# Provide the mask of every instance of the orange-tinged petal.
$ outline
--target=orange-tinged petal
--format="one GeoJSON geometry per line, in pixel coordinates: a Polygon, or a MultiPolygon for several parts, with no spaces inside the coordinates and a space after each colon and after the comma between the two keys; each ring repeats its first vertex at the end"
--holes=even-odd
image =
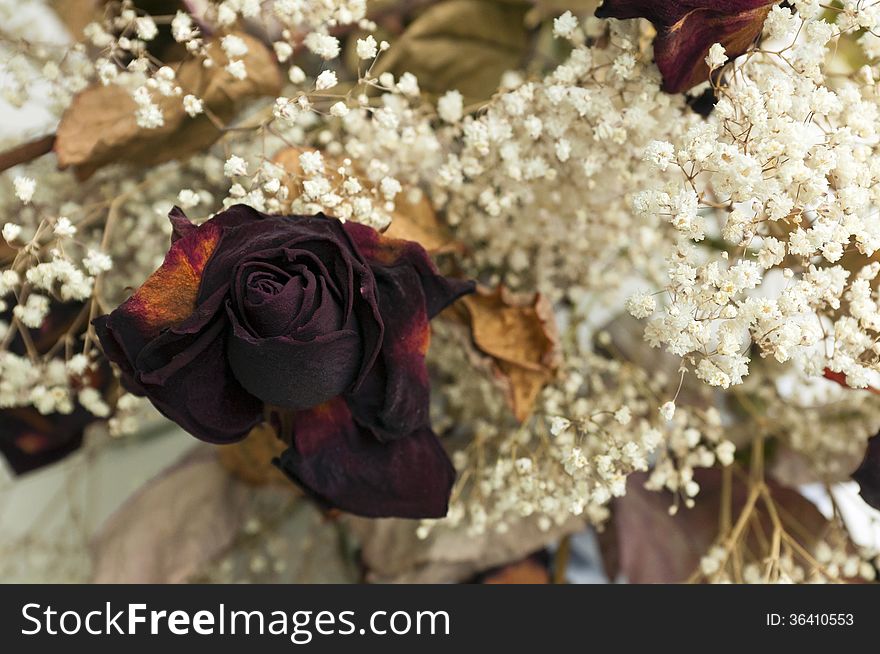
{"type": "Polygon", "coordinates": [[[172,245],[161,267],[154,272],[131,298],[121,308],[134,318],[141,332],[146,335],[155,335],[164,328],[180,323],[191,315],[194,310],[203,272],[220,239],[223,230],[209,222],[180,238],[172,245]]]}

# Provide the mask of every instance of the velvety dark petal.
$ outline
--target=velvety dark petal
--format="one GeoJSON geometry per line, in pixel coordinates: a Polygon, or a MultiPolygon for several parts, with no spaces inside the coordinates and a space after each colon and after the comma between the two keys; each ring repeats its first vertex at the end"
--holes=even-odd
{"type": "MultiPolygon", "coordinates": [[[[306,263],[316,276],[322,278],[337,299],[342,315],[339,322],[349,325],[352,319],[356,322],[362,344],[358,370],[353,386],[357,388],[373,365],[381,347],[383,330],[372,273],[340,222],[320,215],[311,217],[286,216],[269,216],[239,205],[212,219],[209,223],[222,218],[224,227],[224,243],[206,268],[199,299],[230,283],[238,266],[248,261],[271,260],[278,266],[277,258],[280,252],[288,253],[290,263],[306,263]]],[[[328,312],[336,311],[332,305],[321,303],[314,307],[322,311],[317,323],[304,322],[297,325],[296,340],[304,340],[318,334],[316,326],[329,322],[328,312]]],[[[235,290],[233,300],[238,302],[241,296],[235,290]]],[[[236,305],[236,313],[242,315],[241,307],[236,305]]]]}
{"type": "Polygon", "coordinates": [[[380,440],[388,441],[403,437],[417,429],[429,425],[429,403],[430,389],[425,357],[430,339],[429,319],[459,297],[474,290],[473,282],[448,279],[438,274],[426,252],[416,243],[384,238],[374,231],[359,225],[348,223],[346,228],[373,269],[385,333],[379,358],[362,385],[347,398],[352,411],[359,423],[369,427],[380,440]]]}
{"type": "Polygon", "coordinates": [[[476,284],[472,281],[445,277],[439,274],[426,251],[417,242],[388,238],[383,236],[374,230],[360,224],[348,222],[343,226],[375,272],[379,268],[409,267],[416,273],[422,286],[428,318],[432,318],[460,297],[474,292],[476,284]]]}
{"type": "Polygon", "coordinates": [[[435,435],[427,428],[420,429],[405,438],[386,444],[376,441],[372,434],[357,426],[344,402],[337,398],[329,403],[293,415],[293,445],[275,462],[278,467],[315,497],[328,505],[355,514],[370,517],[438,518],[446,515],[450,493],[455,477],[454,468],[435,435]]]}
{"type": "Polygon", "coordinates": [[[78,405],[71,414],[53,414],[45,416],[32,407],[9,408],[0,410],[0,451],[6,459],[15,474],[22,474],[45,466],[62,459],[81,446],[85,427],[99,419],[78,405]]]}
{"type": "Polygon", "coordinates": [[[852,478],[859,484],[861,497],[871,506],[880,511],[880,435],[876,435],[868,441],[865,457],[858,469],[852,474],[852,478]]]}
{"type": "Polygon", "coordinates": [[[184,321],[163,331],[143,346],[132,359],[127,355],[120,343],[119,331],[132,329],[127,316],[116,311],[94,323],[106,355],[120,364],[123,374],[123,382],[129,390],[148,397],[164,415],[201,440],[217,443],[228,443],[242,439],[263,419],[263,403],[245,391],[232,372],[226,356],[226,338],[229,328],[225,320],[225,312],[220,310],[225,297],[221,291],[201,305],[184,321]]]}
{"type": "Polygon", "coordinates": [[[304,341],[284,336],[265,338],[256,338],[242,326],[233,312],[229,311],[229,319],[234,327],[228,341],[228,360],[235,377],[248,392],[266,403],[287,409],[298,410],[317,406],[345,392],[351,388],[359,373],[362,356],[361,336],[353,329],[336,331],[304,341]]]}
{"type": "Polygon", "coordinates": [[[189,234],[198,229],[196,225],[191,222],[180,207],[174,206],[169,213],[169,219],[172,225],[172,233],[171,240],[172,244],[181,238],[189,234]]]}
{"type": "Polygon", "coordinates": [[[730,59],[745,53],[761,32],[764,20],[773,5],[778,3],[774,0],[671,0],[667,2],[652,0],[606,0],[596,11],[597,17],[625,19],[641,17],[651,21],[658,33],[654,43],[655,58],[663,79],[663,90],[670,93],[682,92],[708,79],[710,71],[704,59],[713,43],[722,43],[730,59]]]}
{"type": "Polygon", "coordinates": [[[697,10],[688,15],[677,28],[659,31],[654,45],[656,63],[663,77],[663,90],[669,93],[681,92],[709,79],[709,71],[705,59],[713,43],[721,43],[725,48],[728,57],[732,59],[746,52],[761,32],[764,20],[770,9],[769,5],[735,14],[723,14],[707,10],[697,10]]]}

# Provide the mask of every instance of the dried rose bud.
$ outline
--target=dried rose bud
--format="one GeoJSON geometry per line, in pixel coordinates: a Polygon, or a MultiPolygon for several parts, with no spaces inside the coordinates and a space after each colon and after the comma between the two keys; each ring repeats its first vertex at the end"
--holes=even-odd
{"type": "Polygon", "coordinates": [[[418,243],[386,238],[368,227],[321,216],[269,216],[239,204],[196,227],[177,208],[171,216],[174,227],[173,243],[163,265],[122,306],[94,323],[107,356],[122,368],[123,382],[134,393],[147,396],[159,410],[198,438],[219,444],[240,440],[262,420],[267,406],[291,411],[291,445],[276,464],[324,504],[367,516],[435,517],[445,515],[455,470],[429,425],[429,377],[424,359],[430,335],[428,320],[460,296],[473,290],[473,283],[442,278],[418,243]]]}

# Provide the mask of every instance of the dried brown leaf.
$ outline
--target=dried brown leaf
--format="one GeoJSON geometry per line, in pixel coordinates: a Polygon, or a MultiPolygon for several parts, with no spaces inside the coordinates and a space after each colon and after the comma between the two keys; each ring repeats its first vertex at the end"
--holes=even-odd
{"type": "Polygon", "coordinates": [[[83,29],[91,22],[99,20],[103,13],[104,0],[52,0],[51,6],[74,40],[80,41],[84,39],[83,29]]]}
{"type": "MultiPolygon", "coordinates": [[[[722,493],[722,471],[717,468],[695,470],[694,478],[700,485],[700,492],[692,509],[681,508],[674,516],[668,515],[673,496],[665,492],[654,492],[644,488],[646,473],[634,473],[628,478],[626,495],[614,501],[612,521],[603,535],[607,569],[613,577],[619,571],[630,583],[679,583],[685,581],[697,568],[701,560],[718,537],[720,508],[722,493]]],[[[828,522],[811,502],[795,491],[771,482],[767,482],[785,528],[801,543],[812,546],[828,527],[828,522]]],[[[748,490],[744,483],[734,478],[731,495],[732,514],[735,519],[744,507],[748,490]]],[[[767,534],[771,531],[767,512],[759,505],[755,514],[767,534]]]]}
{"type": "Polygon", "coordinates": [[[93,580],[97,583],[168,583],[183,582],[208,560],[222,552],[233,540],[244,518],[248,500],[249,488],[232,478],[217,462],[215,452],[210,448],[197,448],[192,453],[148,483],[109,518],[92,543],[94,562],[93,580]]]}
{"type": "Polygon", "coordinates": [[[524,20],[531,4],[524,2],[509,2],[503,3],[481,0],[449,0],[429,7],[410,24],[401,38],[396,40],[389,51],[377,61],[375,73],[390,72],[399,75],[408,71],[417,76],[423,90],[436,95],[451,89],[457,89],[464,95],[468,103],[485,100],[494,93],[504,72],[516,68],[528,48],[528,36],[524,20]]]}
{"type": "Polygon", "coordinates": [[[218,446],[218,455],[220,463],[234,476],[244,482],[252,485],[281,484],[293,491],[296,489],[279,469],[272,464],[272,460],[283,452],[287,446],[278,437],[273,427],[266,422],[254,428],[244,440],[234,444],[218,446]]]}
{"type": "Polygon", "coordinates": [[[528,297],[514,295],[501,286],[492,291],[480,287],[477,293],[462,299],[476,347],[493,360],[499,380],[506,388],[510,405],[517,419],[523,421],[531,414],[535,400],[543,387],[552,379],[558,364],[558,337],[552,308],[548,300],[539,294],[528,297]]]}
{"type": "MultiPolygon", "coordinates": [[[[60,168],[73,166],[81,178],[87,177],[100,167],[116,162],[152,165],[178,158],[183,158],[209,146],[222,134],[205,114],[191,119],[184,111],[180,96],[155,99],[165,118],[164,126],[154,129],[145,129],[138,126],[135,118],[136,106],[128,91],[117,85],[93,85],[78,94],[62,117],[57,133],[55,148],[60,168]]],[[[206,69],[199,60],[188,60],[177,68],[177,81],[185,93],[191,93],[203,99],[207,109],[223,122],[234,117],[238,103],[266,95],[275,95],[280,89],[283,80],[273,55],[261,42],[246,34],[238,35],[247,42],[248,52],[244,59],[248,74],[245,80],[237,80],[224,70],[226,59],[217,41],[208,46],[215,65],[206,69]]]]}
{"type": "Polygon", "coordinates": [[[416,535],[417,523],[398,519],[381,519],[375,520],[346,516],[345,523],[360,543],[362,561],[366,568],[368,581],[383,583],[444,583],[465,581],[486,570],[515,561],[558,540],[564,536],[581,530],[584,526],[583,520],[575,518],[544,531],[538,527],[535,520],[523,520],[512,523],[509,530],[502,535],[494,531],[478,536],[470,536],[459,530],[445,529],[441,526],[422,540],[416,535]]]}

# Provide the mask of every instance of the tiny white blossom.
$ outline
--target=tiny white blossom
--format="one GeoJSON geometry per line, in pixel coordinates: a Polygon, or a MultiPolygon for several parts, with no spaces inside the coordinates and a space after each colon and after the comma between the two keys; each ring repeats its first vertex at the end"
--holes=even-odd
{"type": "Polygon", "coordinates": [[[191,189],[186,188],[181,190],[178,194],[177,199],[182,208],[187,209],[197,206],[200,202],[200,195],[191,189]]]}
{"type": "Polygon", "coordinates": [[[315,32],[310,32],[304,40],[305,47],[313,53],[326,60],[333,59],[339,56],[340,52],[340,47],[338,39],[332,36],[315,32]]]}
{"type": "Polygon", "coordinates": [[[728,59],[725,48],[719,43],[715,43],[710,47],[708,55],[705,60],[710,69],[714,70],[724,65],[728,59]]]}
{"type": "Polygon", "coordinates": [[[73,236],[77,233],[77,229],[66,216],[60,216],[55,222],[53,229],[53,231],[59,238],[68,238],[73,236]]]}
{"type": "Polygon", "coordinates": [[[301,84],[306,78],[305,72],[298,66],[293,65],[289,70],[288,73],[289,80],[294,84],[301,84]]]}
{"type": "Polygon", "coordinates": [[[667,421],[672,420],[675,413],[676,407],[675,403],[672,401],[668,401],[661,406],[659,410],[660,415],[667,421]]]}
{"type": "Polygon", "coordinates": [[[135,27],[139,38],[145,41],[150,41],[156,37],[158,33],[158,29],[152,17],[148,16],[137,17],[135,23],[135,27]]]}
{"type": "Polygon", "coordinates": [[[377,43],[375,39],[372,35],[368,35],[365,39],[357,39],[356,51],[359,58],[364,59],[370,59],[376,57],[377,53],[377,43]]]}
{"type": "Polygon", "coordinates": [[[344,117],[349,114],[349,109],[344,101],[338,101],[331,106],[330,111],[331,115],[338,117],[344,117]]]}
{"type": "Polygon", "coordinates": [[[332,88],[337,85],[337,77],[335,71],[325,70],[320,73],[316,79],[315,86],[316,90],[326,90],[332,88]]]}
{"type": "Polygon", "coordinates": [[[560,16],[554,19],[553,24],[553,32],[556,37],[567,38],[571,37],[579,25],[578,20],[570,11],[567,11],[560,16]]]}
{"type": "Polygon", "coordinates": [[[7,243],[11,243],[16,240],[21,233],[22,229],[20,225],[10,222],[8,222],[3,225],[2,232],[2,237],[7,243]]]}
{"type": "Polygon", "coordinates": [[[272,44],[279,63],[284,63],[293,55],[293,47],[288,43],[283,41],[279,41],[272,44]]]}
{"type": "Polygon", "coordinates": [[[204,112],[204,104],[202,100],[196,96],[191,94],[186,94],[183,99],[183,106],[185,111],[190,117],[194,117],[204,112]]]}
{"type": "Polygon", "coordinates": [[[226,35],[221,40],[221,46],[224,52],[229,59],[236,59],[242,57],[248,53],[248,47],[246,43],[241,37],[234,35],[226,35]]]}
{"type": "Polygon", "coordinates": [[[247,162],[242,158],[236,155],[231,155],[226,161],[224,165],[224,172],[225,176],[229,177],[242,176],[247,174],[247,162]]]}
{"type": "Polygon", "coordinates": [[[94,250],[90,249],[82,262],[87,271],[92,275],[96,275],[109,270],[112,268],[112,258],[107,254],[94,250]]]}
{"type": "Polygon", "coordinates": [[[14,190],[16,195],[21,202],[25,204],[30,203],[36,188],[36,180],[30,177],[20,176],[16,176],[13,181],[14,190]]]}
{"type": "Polygon", "coordinates": [[[455,123],[462,119],[463,113],[463,98],[460,92],[456,90],[449,90],[438,101],[437,109],[441,119],[449,123],[455,123]]]}
{"type": "Polygon", "coordinates": [[[225,70],[234,78],[239,80],[243,80],[247,78],[247,70],[243,60],[232,60],[225,66],[225,70]]]}

